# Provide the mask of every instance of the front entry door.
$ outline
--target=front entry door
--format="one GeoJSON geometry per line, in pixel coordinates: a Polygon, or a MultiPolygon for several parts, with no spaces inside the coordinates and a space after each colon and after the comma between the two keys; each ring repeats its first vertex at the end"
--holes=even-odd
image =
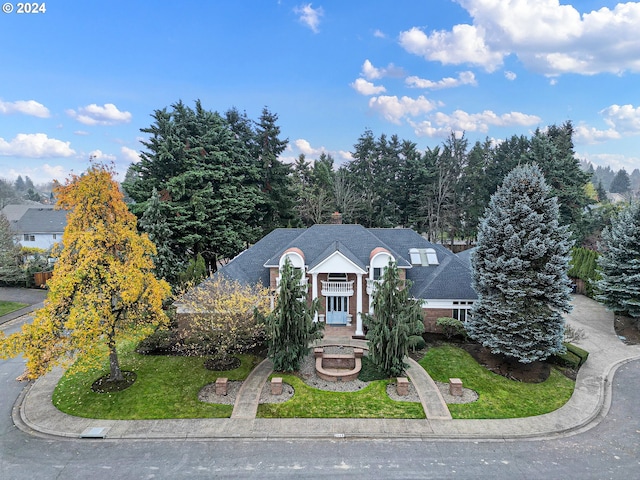
{"type": "Polygon", "coordinates": [[[327,297],[327,311],[326,320],[327,324],[336,325],[347,325],[348,301],[348,297],[333,296],[331,297],[327,297]]]}

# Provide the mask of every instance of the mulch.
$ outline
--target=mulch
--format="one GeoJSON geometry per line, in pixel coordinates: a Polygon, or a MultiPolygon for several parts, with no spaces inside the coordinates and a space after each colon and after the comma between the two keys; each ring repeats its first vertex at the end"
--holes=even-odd
{"type": "Polygon", "coordinates": [[[640,344],[640,322],[638,319],[634,319],[630,317],[615,315],[614,326],[617,335],[626,345],[635,345],[640,344]]]}

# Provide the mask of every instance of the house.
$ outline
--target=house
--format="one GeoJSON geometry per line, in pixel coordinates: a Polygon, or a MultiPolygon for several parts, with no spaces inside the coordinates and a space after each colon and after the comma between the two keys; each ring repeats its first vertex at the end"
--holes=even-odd
{"type": "Polygon", "coordinates": [[[61,241],[66,223],[66,217],[68,212],[64,210],[55,210],[52,206],[40,205],[36,206],[28,205],[7,205],[3,210],[20,244],[24,247],[33,247],[48,250],[56,243],[61,241]]]}
{"type": "Polygon", "coordinates": [[[471,274],[469,265],[444,247],[429,242],[413,230],[396,228],[392,229],[372,228],[338,223],[317,225],[307,228],[290,228],[276,229],[221,268],[216,274],[248,284],[264,284],[274,293],[279,284],[281,269],[287,259],[303,273],[301,282],[308,285],[308,300],[320,299],[320,311],[315,318],[329,325],[349,327],[355,336],[363,336],[362,313],[373,313],[372,295],[390,260],[396,261],[401,278],[411,280],[410,295],[422,302],[426,331],[436,331],[436,319],[443,316],[458,318],[463,321],[477,296],[471,285],[471,274]]]}

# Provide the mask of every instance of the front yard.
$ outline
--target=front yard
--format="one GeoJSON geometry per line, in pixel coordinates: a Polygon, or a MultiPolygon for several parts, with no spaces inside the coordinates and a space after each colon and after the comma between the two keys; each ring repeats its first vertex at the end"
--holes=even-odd
{"type": "MultiPolygon", "coordinates": [[[[252,355],[240,355],[242,365],[233,371],[217,372],[204,369],[204,357],[198,357],[141,355],[133,351],[136,344],[130,342],[122,346],[120,357],[123,370],[133,371],[138,375],[135,383],[127,389],[116,393],[94,393],[91,388],[93,382],[107,371],[84,371],[73,367],[64,375],[55,390],[53,397],[54,405],[65,413],[82,417],[112,419],[224,418],[230,417],[234,405],[205,403],[198,400],[198,392],[206,385],[214,382],[219,377],[226,377],[231,381],[245,379],[249,373],[262,359],[252,355]]],[[[570,398],[575,384],[554,368],[546,382],[534,384],[510,380],[489,371],[479,365],[467,352],[452,346],[431,347],[420,363],[436,381],[447,381],[451,377],[461,377],[465,387],[479,392],[479,400],[473,403],[448,405],[453,418],[513,418],[544,414],[560,407],[570,398]]],[[[391,380],[374,380],[365,388],[356,392],[332,392],[316,389],[306,384],[297,375],[279,375],[296,390],[293,398],[286,402],[275,404],[261,404],[258,409],[258,418],[425,418],[421,404],[413,402],[397,402],[386,395],[386,386],[391,380]]]]}

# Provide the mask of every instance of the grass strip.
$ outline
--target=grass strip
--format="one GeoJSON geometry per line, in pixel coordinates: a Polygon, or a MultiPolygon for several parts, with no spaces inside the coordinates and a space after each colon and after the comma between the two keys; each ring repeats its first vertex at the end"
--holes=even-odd
{"type": "Polygon", "coordinates": [[[0,316],[2,316],[12,312],[28,306],[28,304],[16,302],[6,301],[0,301],[0,316]]]}
{"type": "Polygon", "coordinates": [[[135,342],[125,347],[120,355],[121,369],[136,372],[138,378],[130,388],[119,392],[99,394],[92,391],[91,386],[96,379],[108,372],[106,365],[104,369],[85,372],[74,371],[73,366],[66,372],[54,390],[53,402],[56,407],[67,414],[90,418],[132,420],[182,418],[229,418],[234,406],[201,402],[196,398],[201,388],[221,377],[226,377],[230,380],[244,380],[249,373],[262,359],[251,355],[238,355],[242,362],[240,367],[232,371],[216,372],[204,369],[204,357],[156,356],[141,355],[133,352],[135,342]]]}
{"type": "Polygon", "coordinates": [[[471,355],[462,349],[448,345],[431,348],[419,362],[435,381],[448,382],[450,378],[460,378],[463,382],[463,386],[475,390],[480,396],[476,402],[465,404],[448,404],[449,409],[454,419],[485,419],[518,418],[544,414],[558,409],[568,401],[573,392],[575,383],[553,366],[548,379],[541,383],[525,383],[509,379],[494,373],[479,365],[471,355]]]}
{"type": "Polygon", "coordinates": [[[286,402],[274,404],[259,404],[257,416],[261,418],[390,418],[425,419],[425,414],[420,402],[400,402],[392,400],[386,393],[386,386],[392,380],[381,380],[372,382],[362,390],[355,392],[334,392],[317,389],[309,386],[295,375],[279,374],[273,375],[283,377],[283,382],[290,384],[295,390],[294,396],[286,402]]]}

